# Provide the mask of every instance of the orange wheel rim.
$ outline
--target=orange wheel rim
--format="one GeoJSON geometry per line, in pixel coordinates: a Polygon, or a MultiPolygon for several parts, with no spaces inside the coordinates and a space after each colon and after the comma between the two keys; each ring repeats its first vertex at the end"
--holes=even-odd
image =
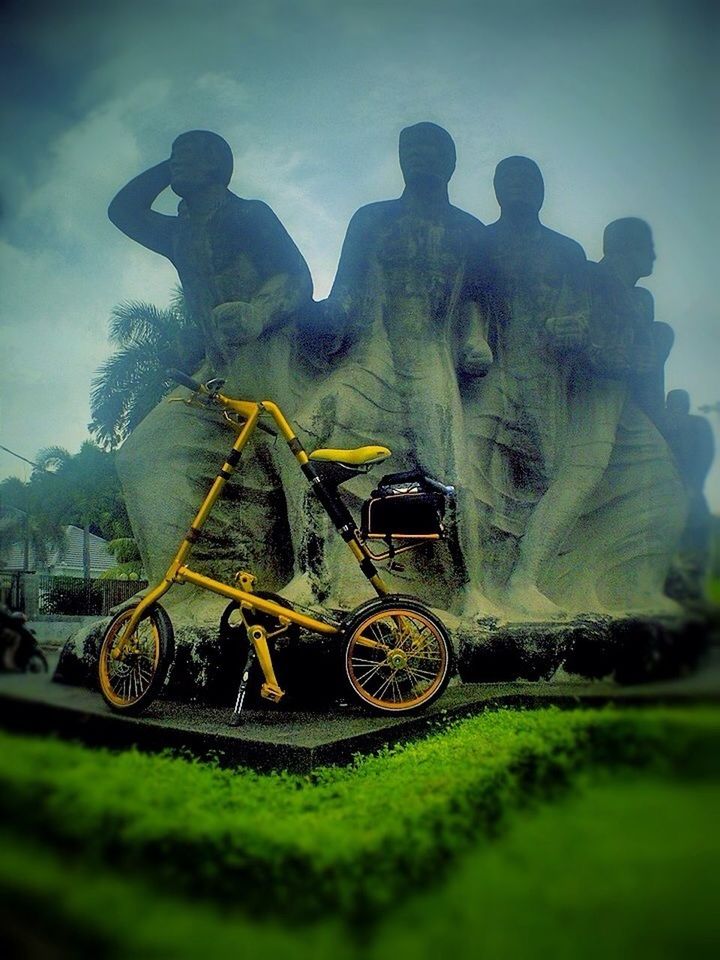
{"type": "Polygon", "coordinates": [[[99,660],[99,672],[102,691],[110,703],[118,707],[127,707],[137,703],[150,687],[158,667],[160,652],[160,639],[157,627],[151,616],[145,616],[139,623],[133,635],[129,637],[122,656],[118,659],[113,658],[112,654],[134,610],[129,609],[113,623],[103,639],[99,660]]]}
{"type": "Polygon", "coordinates": [[[387,711],[406,710],[422,704],[431,698],[443,682],[448,669],[448,653],[445,641],[437,626],[420,613],[397,608],[386,610],[368,617],[355,631],[348,645],[346,657],[346,671],[351,684],[366,702],[387,711]]]}

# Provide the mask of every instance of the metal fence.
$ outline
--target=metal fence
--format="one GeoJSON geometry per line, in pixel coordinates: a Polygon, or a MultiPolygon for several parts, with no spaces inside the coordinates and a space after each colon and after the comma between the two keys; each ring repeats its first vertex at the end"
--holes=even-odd
{"type": "Polygon", "coordinates": [[[2,590],[2,600],[13,609],[22,610],[31,618],[58,615],[83,616],[106,616],[112,608],[126,600],[148,585],[146,581],[89,579],[14,572],[0,573],[0,586],[2,590]]]}
{"type": "Polygon", "coordinates": [[[18,611],[24,611],[26,606],[25,597],[25,576],[22,572],[14,571],[4,572],[0,570],[0,603],[11,610],[18,611]]]}

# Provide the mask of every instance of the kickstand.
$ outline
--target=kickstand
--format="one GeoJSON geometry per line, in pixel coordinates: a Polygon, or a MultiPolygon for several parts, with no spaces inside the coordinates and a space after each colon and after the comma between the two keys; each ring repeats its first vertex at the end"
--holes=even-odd
{"type": "Polygon", "coordinates": [[[241,724],[241,714],[249,680],[252,666],[256,658],[256,651],[251,643],[238,692],[234,709],[230,719],[230,725],[235,726],[241,724]]]}

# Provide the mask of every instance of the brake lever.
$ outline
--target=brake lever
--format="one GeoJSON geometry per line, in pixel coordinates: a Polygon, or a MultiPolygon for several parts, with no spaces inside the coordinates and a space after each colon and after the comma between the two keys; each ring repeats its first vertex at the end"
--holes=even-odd
{"type": "MultiPolygon", "coordinates": [[[[246,421],[242,421],[236,420],[227,410],[223,412],[223,417],[238,433],[241,432],[245,425],[246,421]]],[[[257,422],[257,427],[275,438],[278,436],[277,432],[271,428],[260,422],[257,422]]]]}

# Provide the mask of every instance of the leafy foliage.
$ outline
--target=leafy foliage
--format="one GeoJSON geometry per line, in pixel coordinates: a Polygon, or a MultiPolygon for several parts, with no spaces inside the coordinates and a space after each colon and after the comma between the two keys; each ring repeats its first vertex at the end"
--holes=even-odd
{"type": "Polygon", "coordinates": [[[166,376],[166,369],[173,368],[195,371],[205,355],[201,331],[187,310],[182,293],[178,289],[168,308],[163,309],[141,301],[124,301],[113,310],[109,323],[109,338],[118,349],[99,369],[92,381],[90,401],[92,420],[88,428],[102,446],[112,449],[121,443],[174,385],[166,376]]]}
{"type": "Polygon", "coordinates": [[[136,541],[128,536],[112,540],[108,545],[109,550],[115,557],[118,563],[101,574],[101,579],[139,580],[142,574],[142,562],[136,541]]]}
{"type": "Polygon", "coordinates": [[[54,514],[42,500],[32,486],[15,477],[10,477],[0,482],[0,565],[10,549],[16,544],[27,545],[29,559],[33,555],[38,563],[45,563],[54,550],[62,551],[65,543],[65,525],[60,517],[54,514]]]}
{"type": "Polygon", "coordinates": [[[54,447],[41,450],[36,457],[37,466],[27,484],[17,478],[8,478],[0,483],[0,558],[13,544],[24,543],[26,535],[38,562],[43,564],[54,549],[63,550],[66,525],[89,526],[91,532],[110,540],[130,535],[130,527],[115,467],[114,454],[105,452],[87,440],[75,456],[62,448],[54,447]]]}

